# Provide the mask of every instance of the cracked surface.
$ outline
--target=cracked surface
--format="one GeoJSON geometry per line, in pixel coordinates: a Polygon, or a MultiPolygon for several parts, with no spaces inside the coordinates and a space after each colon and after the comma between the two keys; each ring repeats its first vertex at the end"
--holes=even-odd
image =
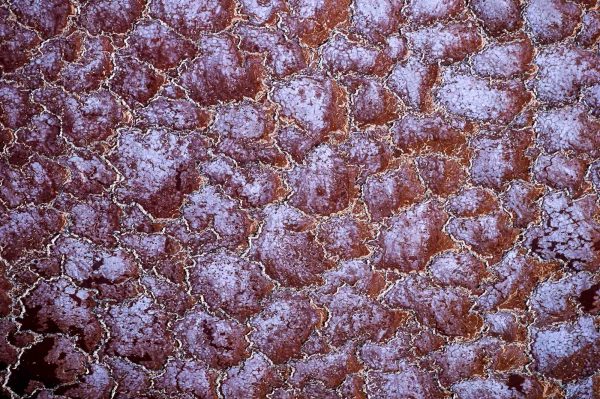
{"type": "Polygon", "coordinates": [[[600,7],[596,0],[9,0],[0,4],[0,398],[152,399],[171,398],[236,399],[442,399],[597,399],[600,391],[600,7]]]}

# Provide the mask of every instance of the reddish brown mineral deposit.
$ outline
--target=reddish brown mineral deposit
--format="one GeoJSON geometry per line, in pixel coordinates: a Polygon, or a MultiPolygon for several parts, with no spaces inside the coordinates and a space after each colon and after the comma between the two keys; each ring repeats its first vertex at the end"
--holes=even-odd
{"type": "Polygon", "coordinates": [[[600,7],[597,0],[12,0],[0,2],[0,398],[74,399],[543,399],[599,399],[600,389],[600,7]]]}

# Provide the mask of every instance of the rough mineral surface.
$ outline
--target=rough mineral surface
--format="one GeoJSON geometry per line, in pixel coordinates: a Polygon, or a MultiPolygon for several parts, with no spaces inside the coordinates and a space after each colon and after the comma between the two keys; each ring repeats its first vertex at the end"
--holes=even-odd
{"type": "Polygon", "coordinates": [[[0,398],[69,399],[450,399],[600,399],[600,2],[593,0],[0,0],[0,398]]]}

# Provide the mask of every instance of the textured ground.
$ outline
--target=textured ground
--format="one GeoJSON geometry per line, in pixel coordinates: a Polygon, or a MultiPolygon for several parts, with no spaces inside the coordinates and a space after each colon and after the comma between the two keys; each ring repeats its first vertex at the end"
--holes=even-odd
{"type": "Polygon", "coordinates": [[[4,0],[0,10],[0,397],[71,398],[455,398],[600,399],[600,52],[600,7],[592,0],[84,0],[4,0]]]}

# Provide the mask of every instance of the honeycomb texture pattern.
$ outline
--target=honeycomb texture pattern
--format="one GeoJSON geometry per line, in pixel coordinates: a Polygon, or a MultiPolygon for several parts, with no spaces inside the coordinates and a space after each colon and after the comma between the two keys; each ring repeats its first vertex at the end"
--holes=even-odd
{"type": "Polygon", "coordinates": [[[596,0],[7,0],[0,3],[0,398],[238,399],[442,399],[599,399],[600,395],[600,8],[596,0]]]}

